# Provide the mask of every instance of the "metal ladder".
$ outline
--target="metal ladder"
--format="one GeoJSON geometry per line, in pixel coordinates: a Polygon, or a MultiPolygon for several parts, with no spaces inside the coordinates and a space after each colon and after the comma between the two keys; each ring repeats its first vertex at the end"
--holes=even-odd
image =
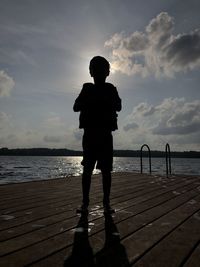
{"type": "Polygon", "coordinates": [[[149,161],[149,171],[151,175],[151,152],[149,146],[147,144],[143,144],[141,147],[140,152],[140,161],[141,173],[143,173],[143,162],[142,151],[144,147],[147,147],[148,151],[149,161]]]}
{"type": "MultiPolygon", "coordinates": [[[[167,143],[165,147],[165,151],[166,165],[166,176],[168,177],[170,173],[171,176],[171,153],[169,144],[167,143]]],[[[151,162],[151,151],[148,145],[147,144],[143,144],[141,147],[140,152],[140,169],[142,174],[143,172],[143,157],[142,152],[144,147],[146,147],[148,149],[149,165],[149,171],[150,175],[152,173],[151,162]]]]}
{"type": "Polygon", "coordinates": [[[169,173],[171,176],[171,153],[169,144],[167,143],[165,147],[165,151],[166,163],[166,175],[168,178],[169,173]]]}

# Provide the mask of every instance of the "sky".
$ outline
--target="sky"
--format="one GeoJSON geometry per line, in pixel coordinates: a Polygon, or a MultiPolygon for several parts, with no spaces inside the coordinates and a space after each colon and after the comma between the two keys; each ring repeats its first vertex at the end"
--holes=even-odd
{"type": "Polygon", "coordinates": [[[78,128],[78,122],[79,114],[73,112],[73,104],[81,89],[84,82],[93,82],[88,70],[89,62],[93,56],[100,55],[106,57],[111,65],[111,73],[107,80],[115,85],[122,100],[122,109],[118,117],[118,131],[113,132],[115,149],[140,149],[141,145],[145,143],[149,145],[152,150],[164,150],[166,142],[170,144],[171,150],[180,151],[200,150],[200,19],[199,15],[200,5],[200,0],[100,0],[17,0],[0,0],[0,147],[16,148],[37,147],[81,149],[81,140],[83,131],[78,128]]]}

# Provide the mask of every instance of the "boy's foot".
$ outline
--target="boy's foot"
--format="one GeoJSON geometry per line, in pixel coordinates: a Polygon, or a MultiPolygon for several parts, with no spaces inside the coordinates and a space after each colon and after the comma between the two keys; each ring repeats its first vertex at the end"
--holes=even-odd
{"type": "Polygon", "coordinates": [[[76,213],[79,214],[88,214],[88,206],[84,204],[82,206],[77,208],[76,213]]]}
{"type": "Polygon", "coordinates": [[[115,209],[111,208],[110,205],[104,205],[104,213],[107,214],[112,214],[116,212],[115,209]]]}

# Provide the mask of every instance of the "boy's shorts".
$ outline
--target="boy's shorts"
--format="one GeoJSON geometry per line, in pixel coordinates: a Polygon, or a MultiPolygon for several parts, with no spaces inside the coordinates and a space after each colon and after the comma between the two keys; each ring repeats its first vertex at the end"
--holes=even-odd
{"type": "Polygon", "coordinates": [[[94,169],[96,163],[97,163],[96,168],[101,170],[112,171],[113,167],[113,139],[111,131],[102,129],[86,129],[85,128],[82,142],[83,148],[83,160],[81,164],[86,168],[92,170],[94,169]]]}

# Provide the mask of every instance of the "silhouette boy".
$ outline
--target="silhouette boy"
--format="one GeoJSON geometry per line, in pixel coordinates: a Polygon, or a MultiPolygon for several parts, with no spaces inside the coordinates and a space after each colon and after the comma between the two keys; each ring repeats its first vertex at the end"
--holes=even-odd
{"type": "Polygon", "coordinates": [[[118,94],[116,87],[110,83],[106,83],[106,77],[109,76],[110,70],[110,64],[104,57],[96,56],[90,62],[89,69],[91,77],[93,77],[94,83],[85,83],[79,95],[75,101],[73,108],[75,112],[80,112],[79,123],[79,128],[83,128],[84,132],[82,141],[83,151],[83,160],[81,164],[83,165],[82,184],[82,191],[83,195],[82,206],[76,212],[81,213],[88,212],[90,186],[92,173],[97,162],[96,168],[101,170],[103,181],[103,193],[104,195],[103,200],[104,212],[111,213],[115,211],[110,206],[111,175],[113,160],[113,144],[112,131],[118,130],[117,123],[117,114],[116,112],[121,110],[121,100],[118,94]]]}

